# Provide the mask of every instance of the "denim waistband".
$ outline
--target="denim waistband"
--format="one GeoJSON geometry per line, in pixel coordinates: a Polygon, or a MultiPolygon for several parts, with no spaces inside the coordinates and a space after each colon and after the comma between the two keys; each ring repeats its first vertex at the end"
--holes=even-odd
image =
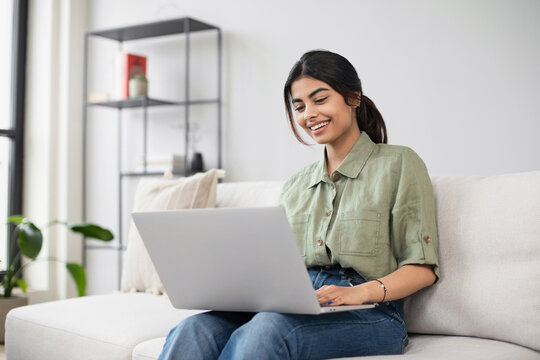
{"type": "Polygon", "coordinates": [[[338,275],[353,275],[360,278],[362,278],[364,283],[366,280],[352,268],[344,268],[342,267],[338,264],[332,264],[334,265],[318,266],[311,266],[306,269],[309,271],[323,271],[331,274],[338,275]]]}

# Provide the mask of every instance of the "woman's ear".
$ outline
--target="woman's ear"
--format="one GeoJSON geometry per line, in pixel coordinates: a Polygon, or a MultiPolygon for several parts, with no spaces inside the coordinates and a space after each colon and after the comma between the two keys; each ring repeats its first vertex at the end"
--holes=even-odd
{"type": "Polygon", "coordinates": [[[361,98],[362,94],[360,92],[356,92],[353,96],[348,97],[348,99],[347,104],[355,108],[359,107],[361,102],[361,98]]]}

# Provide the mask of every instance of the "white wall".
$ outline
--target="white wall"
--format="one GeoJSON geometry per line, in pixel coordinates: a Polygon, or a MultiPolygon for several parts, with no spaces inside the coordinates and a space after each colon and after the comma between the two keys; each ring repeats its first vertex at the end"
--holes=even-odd
{"type": "MultiPolygon", "coordinates": [[[[533,0],[437,0],[379,1],[355,0],[330,1],[314,0],[288,1],[153,0],[92,0],[88,6],[88,28],[94,30],[180,17],[189,16],[220,26],[224,33],[224,119],[225,125],[224,156],[227,181],[252,180],[282,180],[304,165],[320,158],[321,148],[299,145],[288,128],[282,102],[282,86],[292,65],[306,50],[324,47],[345,56],[357,67],[365,94],[375,100],[387,123],[390,143],[411,146],[425,161],[431,174],[462,174],[489,175],[540,169],[540,32],[540,2],[533,0]]],[[[115,114],[95,113],[90,144],[94,168],[90,181],[90,218],[114,228],[116,224],[116,139],[115,114]]],[[[90,259],[90,268],[94,275],[89,281],[90,293],[113,291],[117,280],[106,276],[114,268],[107,254],[94,254],[90,259]]],[[[181,48],[163,46],[158,43],[141,43],[145,51],[154,54],[149,63],[161,61],[170,66],[181,54],[181,48]]],[[[181,96],[181,75],[171,83],[159,83],[159,68],[153,68],[150,89],[163,95],[181,96]]],[[[174,132],[173,110],[161,110],[154,115],[163,122],[161,133],[154,133],[153,144],[172,140],[163,134],[174,132]]],[[[99,90],[107,87],[112,67],[105,65],[102,72],[94,71],[90,84],[99,90]]],[[[215,73],[204,74],[204,66],[196,69],[204,82],[211,81],[215,73]]],[[[209,40],[202,37],[202,49],[210,49],[209,40]]],[[[110,64],[111,57],[100,60],[110,64]]],[[[135,122],[141,119],[132,114],[135,122]]]]}
{"type": "Polygon", "coordinates": [[[540,69],[540,3],[534,0],[504,1],[481,0],[435,1],[428,0],[390,1],[244,1],[111,1],[95,0],[89,3],[89,25],[93,29],[159,20],[170,17],[191,16],[221,26],[224,32],[225,54],[224,112],[227,129],[225,152],[229,180],[283,179],[304,163],[318,158],[320,151],[311,151],[296,144],[286,125],[281,97],[283,83],[291,66],[304,51],[315,48],[325,48],[344,54],[357,67],[366,93],[376,102],[386,119],[391,143],[409,145],[419,152],[434,174],[451,173],[484,175],[538,169],[540,165],[540,69]]]}

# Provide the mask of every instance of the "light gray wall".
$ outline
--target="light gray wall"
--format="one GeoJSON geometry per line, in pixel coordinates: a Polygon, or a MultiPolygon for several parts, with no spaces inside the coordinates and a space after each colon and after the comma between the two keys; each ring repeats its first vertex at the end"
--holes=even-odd
{"type": "MultiPolygon", "coordinates": [[[[101,29],[178,17],[189,16],[220,26],[224,34],[224,167],[227,171],[227,181],[262,180],[282,180],[304,165],[320,158],[322,148],[315,146],[310,148],[297,144],[286,123],[282,101],[282,87],[289,70],[303,52],[316,48],[325,48],[345,55],[356,67],[363,82],[364,92],[376,102],[387,123],[390,143],[411,146],[424,159],[432,175],[445,174],[489,175],[540,169],[540,2],[535,0],[431,0],[383,1],[351,0],[332,1],[312,0],[288,1],[239,0],[235,1],[205,0],[116,0],[93,0],[88,3],[89,29],[101,29]]],[[[94,172],[90,181],[90,217],[115,228],[116,171],[114,114],[94,114],[91,143],[94,172]],[[102,198],[113,199],[107,207],[100,204],[102,198]]],[[[181,73],[176,74],[174,69],[182,66],[180,41],[179,46],[156,42],[135,44],[127,49],[148,54],[150,85],[150,93],[160,97],[181,97],[181,73]],[[162,68],[173,69],[171,75],[164,78],[162,68]]],[[[155,152],[165,142],[172,142],[181,131],[175,124],[175,110],[160,110],[152,114],[162,121],[150,139],[155,152]]],[[[112,58],[94,56],[92,60],[106,64],[93,73],[90,84],[98,90],[111,88],[112,58]]],[[[215,70],[206,71],[205,61],[193,65],[200,85],[193,90],[197,96],[211,95],[215,70]]],[[[192,42],[201,59],[213,57],[211,39],[201,35],[198,46],[195,36],[192,42]]],[[[104,292],[116,284],[89,283],[90,292],[104,292]]],[[[94,267],[105,275],[103,255],[94,267]]],[[[136,146],[136,131],[127,136],[132,146],[136,146]]],[[[201,121],[206,124],[212,113],[201,113],[201,121]]],[[[133,114],[135,124],[141,117],[133,114]]]]}

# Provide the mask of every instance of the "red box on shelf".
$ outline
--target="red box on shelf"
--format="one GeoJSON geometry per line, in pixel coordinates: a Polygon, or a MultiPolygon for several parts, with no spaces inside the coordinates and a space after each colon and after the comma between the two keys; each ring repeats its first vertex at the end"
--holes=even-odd
{"type": "Polygon", "coordinates": [[[122,94],[123,98],[129,98],[129,80],[136,75],[142,75],[146,77],[146,57],[144,56],[127,53],[122,53],[122,94]]]}

